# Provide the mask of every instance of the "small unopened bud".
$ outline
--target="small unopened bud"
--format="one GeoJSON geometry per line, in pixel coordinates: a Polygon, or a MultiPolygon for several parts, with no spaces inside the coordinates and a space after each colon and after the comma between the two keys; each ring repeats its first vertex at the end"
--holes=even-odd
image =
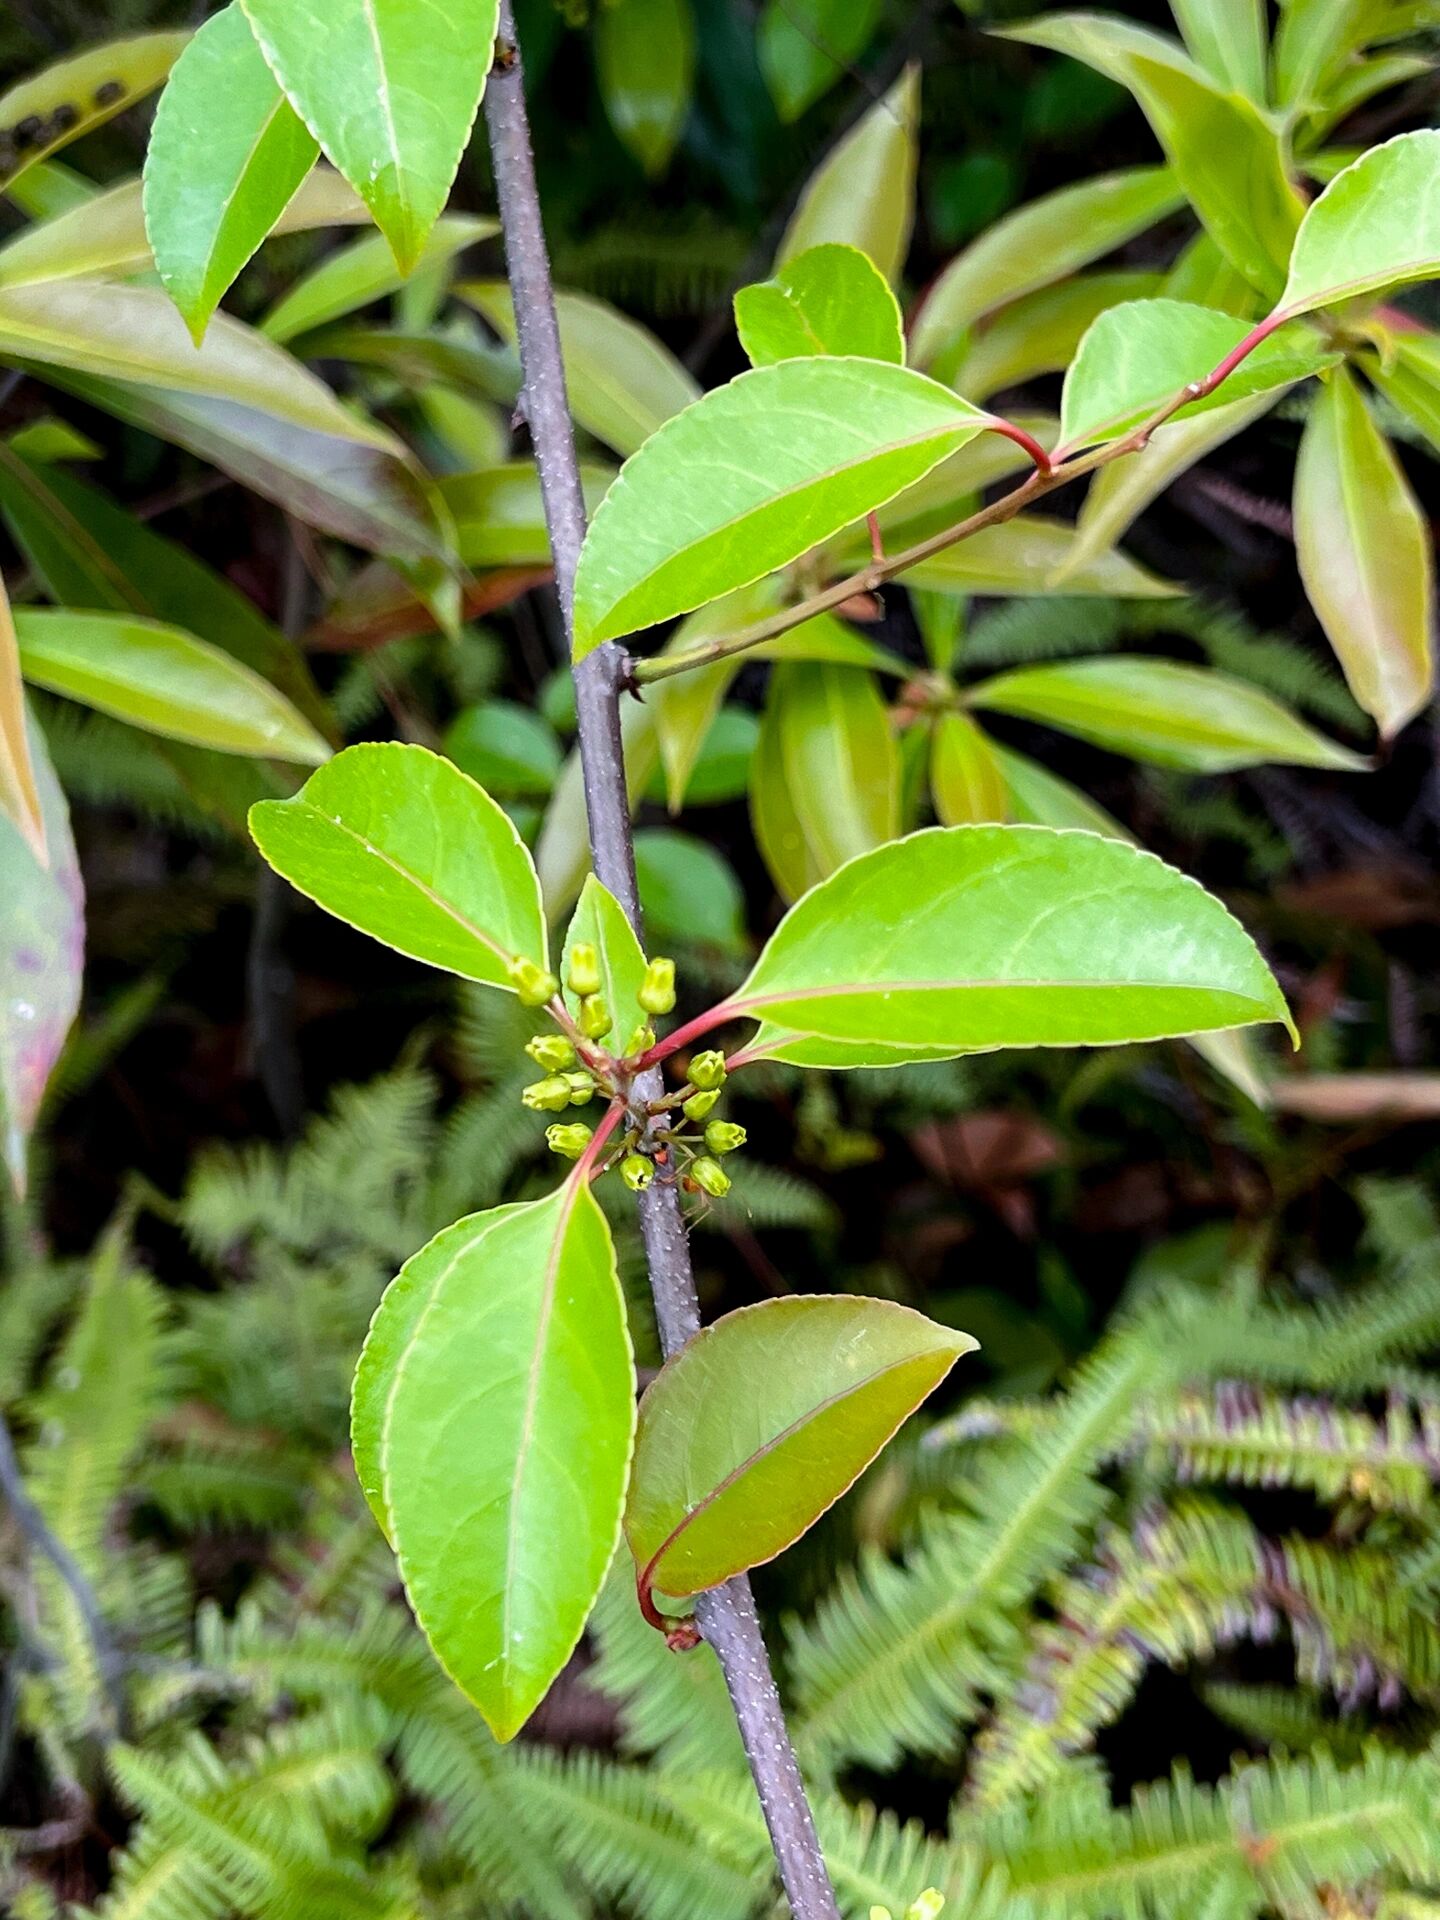
{"type": "Polygon", "coordinates": [[[631,1058],[648,1051],[655,1044],[656,1036],[654,1028],[648,1025],[640,1025],[632,1033],[625,1047],[625,1057],[631,1058]]]}
{"type": "Polygon", "coordinates": [[[654,1165],[650,1160],[639,1154],[630,1154],[621,1164],[621,1176],[625,1183],[633,1192],[643,1192],[652,1184],[654,1177],[654,1165]]]}
{"type": "Polygon", "coordinates": [[[578,1024],[583,1035],[588,1039],[597,1041],[602,1039],[611,1031],[613,1020],[604,997],[597,992],[581,1000],[578,1016],[578,1024]]]}
{"type": "Polygon", "coordinates": [[[558,1033],[544,1033],[534,1036],[526,1045],[524,1051],[536,1064],[550,1073],[561,1073],[573,1065],[576,1057],[573,1045],[565,1035],[558,1033]]]}
{"type": "Polygon", "coordinates": [[[725,1084],[727,1074],[724,1055],[718,1050],[710,1050],[695,1056],[689,1064],[688,1076],[692,1084],[702,1090],[717,1090],[725,1084]]]}
{"type": "Polygon", "coordinates": [[[692,1163],[689,1171],[697,1186],[713,1198],[722,1198],[730,1191],[732,1183],[730,1177],[716,1160],[702,1155],[692,1163]]]}
{"type": "Polygon", "coordinates": [[[534,1008],[546,1005],[559,990],[559,983],[551,973],[526,959],[518,958],[507,967],[507,975],[522,1004],[534,1008]]]}
{"type": "Polygon", "coordinates": [[[934,1889],[929,1889],[920,1895],[907,1911],[905,1920],[937,1920],[946,1903],[944,1895],[934,1889]]]}
{"type": "Polygon", "coordinates": [[[582,1070],[568,1073],[563,1076],[570,1090],[570,1104],[577,1106],[588,1104],[596,1095],[596,1082],[590,1073],[582,1070]]]}
{"type": "Polygon", "coordinates": [[[713,1121],[705,1128],[704,1141],[709,1154],[720,1156],[736,1151],[745,1145],[748,1131],[742,1126],[728,1121],[713,1121]]]}
{"type": "Polygon", "coordinates": [[[671,958],[657,958],[649,962],[643,982],[637,992],[637,999],[642,1010],[653,1016],[661,1016],[672,1012],[676,1003],[675,984],[675,963],[671,958]]]}
{"type": "Polygon", "coordinates": [[[522,1091],[521,1098],[524,1105],[531,1110],[557,1112],[565,1110],[571,1103],[571,1090],[567,1080],[561,1076],[551,1076],[526,1086],[522,1091]]]}
{"type": "Polygon", "coordinates": [[[695,1093],[682,1104],[682,1111],[689,1120],[698,1123],[705,1120],[718,1102],[720,1096],[719,1089],[695,1093]]]}
{"type": "Polygon", "coordinates": [[[564,1124],[553,1124],[546,1129],[546,1142],[553,1153],[570,1160],[579,1160],[594,1134],[590,1127],[580,1123],[564,1124]]]}
{"type": "Polygon", "coordinates": [[[592,943],[578,943],[571,949],[567,959],[566,979],[571,992],[582,998],[598,993],[602,984],[597,949],[592,943]]]}

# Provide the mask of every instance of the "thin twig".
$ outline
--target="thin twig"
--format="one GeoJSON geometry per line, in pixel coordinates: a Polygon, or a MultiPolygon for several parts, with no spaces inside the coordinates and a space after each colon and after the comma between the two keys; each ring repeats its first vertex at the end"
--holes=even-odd
{"type": "MultiPolygon", "coordinates": [[[[585,528],[584,503],[573,437],[510,0],[502,2],[496,68],[486,89],[485,106],[524,376],[525,409],[534,445],[566,634],[570,638],[573,585],[585,528]]],[[[701,1598],[695,1611],[702,1630],[717,1654],[732,1700],[788,1899],[796,1920],[838,1920],[838,1911],[776,1690],[748,1583],[740,1578],[701,1598]]],[[[596,649],[575,670],[581,756],[594,871],[620,903],[638,934],[642,931],[619,718],[619,698],[629,668],[625,654],[613,644],[596,649]]],[[[639,1198],[640,1217],[662,1346],[668,1356],[698,1331],[701,1319],[675,1180],[662,1172],[639,1198]]],[[[657,1071],[637,1079],[632,1111],[648,1127],[646,1104],[664,1094],[657,1071]]]]}

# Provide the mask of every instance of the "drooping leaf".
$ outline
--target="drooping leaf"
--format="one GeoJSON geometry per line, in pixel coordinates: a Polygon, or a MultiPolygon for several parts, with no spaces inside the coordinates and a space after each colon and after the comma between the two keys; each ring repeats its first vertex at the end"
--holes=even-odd
{"type": "Polygon", "coordinates": [[[976,1341],[893,1302],[842,1296],[809,1296],[767,1301],[724,1316],[697,1335],[663,1369],[642,1400],[624,1527],[642,1588],[680,1598],[707,1590],[739,1572],[772,1559],[798,1538],[843,1494],[909,1416],[976,1341]]]}
{"type": "Polygon", "coordinates": [[[278,690],[226,652],[179,629],[124,613],[81,611],[69,608],[26,608],[15,618],[22,668],[28,681],[167,737],[218,750],[317,765],[330,755],[329,745],[278,690]]]}
{"type": "Polygon", "coordinates": [[[1016,823],[1042,826],[1061,830],[1076,829],[1132,843],[1133,836],[1081,790],[1027,756],[996,744],[993,749],[1006,787],[1007,818],[1016,823]]]}
{"type": "Polygon", "coordinates": [[[1368,378],[1424,436],[1432,453],[1440,457],[1440,334],[1388,328],[1381,334],[1382,347],[1361,357],[1368,378]]]}
{"type": "Polygon", "coordinates": [[[669,828],[645,828],[636,833],[635,848],[638,886],[647,926],[653,941],[715,948],[726,954],[744,953],[748,945],[745,930],[745,894],[731,865],[711,843],[669,828]]]}
{"type": "Polygon", "coordinates": [[[596,72],[607,117],[623,145],[635,156],[648,177],[658,175],[669,161],[689,109],[694,86],[695,23],[690,0],[616,0],[598,13],[594,27],[596,72]]]}
{"type": "MultiPolygon", "coordinates": [[[[578,748],[567,759],[554,794],[546,810],[536,844],[536,860],[548,914],[557,919],[577,898],[590,862],[583,774],[578,748]]],[[[659,751],[654,720],[649,705],[627,700],[622,707],[621,722],[628,806],[633,810],[659,766],[659,751]]]]}
{"type": "Polygon", "coordinates": [[[22,830],[0,809],[0,894],[6,906],[0,921],[0,1145],[14,1188],[24,1194],[27,1146],[52,1071],[79,1006],[84,947],[84,892],[64,795],[55,776],[42,736],[32,719],[28,729],[28,752],[40,805],[47,859],[43,865],[22,830]]]}
{"type": "Polygon", "coordinates": [[[831,242],[853,245],[870,258],[893,285],[898,282],[908,250],[913,221],[921,70],[912,65],[881,100],[840,140],[809,181],[782,240],[775,264],[779,268],[812,247],[831,242]]]}
{"type": "Polygon", "coordinates": [[[104,43],[41,70],[0,95],[0,132],[8,135],[0,161],[0,191],[9,191],[25,172],[56,151],[114,117],[162,84],[190,36],[182,31],[150,33],[104,43]]]}
{"type": "Polygon", "coordinates": [[[877,362],[817,357],[756,369],[712,392],[662,428],[626,465],[595,515],[582,553],[575,591],[575,654],[581,658],[600,643],[695,608],[777,569],[903,489],[986,427],[988,417],[923,375],[877,362]]]}
{"type": "Polygon", "coordinates": [[[946,268],[927,294],[914,327],[911,353],[917,365],[928,366],[983,314],[1061,279],[1121,246],[1183,205],[1185,193],[1167,167],[1144,167],[1099,176],[1045,196],[1003,217],[946,268]]]}
{"type": "Polygon", "coordinates": [[[1004,29],[1005,35],[1082,60],[1131,90],[1147,116],[1179,183],[1211,236],[1240,272],[1267,296],[1278,293],[1304,204],[1288,176],[1278,129],[1256,103],[1212,85],[1171,39],[1111,15],[1065,13],[1042,16],[1019,27],[1004,29]]]}
{"type": "Polygon", "coordinates": [[[1120,268],[1081,275],[1022,298],[984,321],[970,336],[939,356],[931,371],[951,381],[978,403],[1000,390],[1026,382],[1040,374],[1061,371],[1069,365],[1086,330],[1101,312],[1125,300],[1150,297],[1165,290],[1161,275],[1120,268]]]}
{"type": "Polygon", "coordinates": [[[18,832],[42,866],[47,860],[43,813],[30,746],[17,640],[4,579],[0,574],[0,812],[18,832]]]}
{"type": "Polygon", "coordinates": [[[930,758],[930,782],[937,816],[944,826],[999,822],[1009,819],[1009,804],[1004,773],[993,744],[969,716],[958,711],[940,714],[933,728],[930,758]]]}
{"type": "Polygon", "coordinates": [[[1440,131],[1428,129],[1401,135],[1369,151],[1337,175],[1308,209],[1296,235],[1288,276],[1279,304],[1286,313],[1300,314],[1374,291],[1440,275],[1440,131]]]}
{"type": "Polygon", "coordinates": [[[1296,469],[1294,505],[1295,535],[1302,580],[1358,703],[1373,717],[1387,739],[1425,706],[1434,684],[1434,560],[1428,523],[1388,442],[1375,424],[1357,385],[1343,368],[1328,379],[1307,422],[1296,469]]]}
{"type": "Polygon", "coordinates": [[[904,364],[905,349],[900,308],[888,283],[868,257],[852,246],[830,243],[806,250],[781,268],[772,279],[742,288],[735,297],[735,315],[742,346],[754,367],[787,359],[817,355],[853,355],[904,364]]]}
{"type": "Polygon", "coordinates": [[[983,530],[911,568],[905,576],[908,583],[942,593],[1028,595],[1050,592],[1124,598],[1170,598],[1183,590],[1153,574],[1126,555],[1110,550],[1082,563],[1075,560],[1076,531],[1068,523],[1042,515],[1028,514],[983,530]]]}
{"type": "Polygon", "coordinates": [[[1207,232],[1200,231],[1179,254],[1157,290],[1162,296],[1231,314],[1240,319],[1255,320],[1261,302],[1256,291],[1235,269],[1207,232]]]}
{"type": "Polygon", "coordinates": [[[198,343],[223,295],[272,229],[317,158],[318,146],[281,91],[236,0],[203,24],[180,58],[162,96],[145,161],[144,219],[160,278],[198,343]]]}
{"type": "MultiPolygon", "coordinates": [[[[661,425],[696,401],[702,392],[695,380],[653,334],[606,303],[583,295],[561,292],[556,303],[571,411],[579,424],[624,457],[634,453],[661,425]]],[[[501,282],[463,282],[454,290],[474,306],[508,342],[516,340],[513,303],[508,284],[501,282]]]]}
{"type": "Polygon", "coordinates": [[[1249,683],[1217,671],[1140,656],[1117,655],[1020,668],[971,688],[968,697],[975,706],[1053,725],[1098,745],[1154,764],[1210,774],[1269,763],[1361,770],[1369,763],[1309,728],[1275,698],[1249,683]]]}
{"type": "Polygon", "coordinates": [[[1251,939],[1218,901],[1155,857],[1112,840],[1027,826],[977,826],[923,831],[853,860],[794,906],[727,1007],[738,1017],[762,1018],[797,1033],[849,1043],[961,1053],[1007,1046],[1103,1045],[1289,1019],[1282,996],[1251,939]]]}
{"type": "Polygon", "coordinates": [[[542,797],[552,791],[560,772],[563,758],[560,743],[550,725],[531,708],[509,700],[488,700],[463,708],[446,731],[443,744],[447,756],[489,793],[508,799],[542,797]]]}
{"type": "Polygon", "coordinates": [[[762,73],[782,121],[792,122],[843,77],[865,51],[880,20],[884,0],[767,0],[760,16],[755,45],[762,73]]]}
{"type": "Polygon", "coordinates": [[[343,921],[412,957],[485,984],[511,989],[506,969],[516,957],[547,966],[544,914],[534,864],[507,814],[455,765],[417,745],[369,742],[348,748],[315,773],[291,800],[259,803],[251,812],[251,830],[265,859],[301,892],[343,921]]]}
{"type": "MultiPolygon", "coordinates": [[[[398,291],[405,282],[383,235],[368,234],[331,255],[294,284],[266,316],[260,329],[269,339],[285,343],[398,291]]],[[[494,219],[464,215],[442,215],[428,235],[416,263],[416,272],[445,265],[464,249],[499,232],[499,224],[494,219]]]]}
{"type": "MultiPolygon", "coordinates": [[[[458,556],[465,565],[476,568],[550,563],[550,549],[537,470],[531,461],[510,461],[447,477],[440,484],[439,493],[455,524],[458,556]]],[[[592,516],[615,476],[613,468],[587,463],[580,470],[587,512],[592,516]]]]}
{"type": "Polygon", "coordinates": [[[404,273],[414,268],[430,230],[444,206],[470,134],[491,61],[498,20],[498,0],[445,0],[423,9],[383,4],[385,0],[330,0],[323,10],[295,4],[295,0],[240,0],[273,73],[311,133],[370,208],[404,273]]]}
{"type": "MultiPolygon", "coordinates": [[[[1142,423],[1193,382],[1202,381],[1251,331],[1244,320],[1168,298],[1122,304],[1102,314],[1088,331],[1065,380],[1061,416],[1061,443],[1070,450],[1121,436],[1142,423]]],[[[1264,393],[1275,392],[1337,364],[1341,357],[1311,329],[1302,325],[1283,328],[1262,342],[1215,390],[1179,409],[1174,418],[1185,418],[1264,393]]]]}
{"type": "Polygon", "coordinates": [[[1262,0],[1173,0],[1173,11],[1192,58],[1223,88],[1241,93],[1262,107],[1267,103],[1267,20],[1262,0]]]}
{"type": "MultiPolygon", "coordinates": [[[[693,805],[724,805],[743,798],[748,789],[750,768],[759,734],[759,720],[748,708],[738,705],[721,705],[713,716],[713,723],[706,729],[687,781],[688,798],[693,805]]],[[[657,804],[669,804],[666,782],[658,776],[647,787],[645,798],[657,804]]]]}
{"type": "Polygon", "coordinates": [[[382,1299],[356,1373],[352,1433],[357,1473],[373,1510],[394,1544],[411,1605],[439,1660],[502,1741],[517,1734],[575,1648],[617,1541],[635,1423],[633,1369],[610,1232],[582,1174],[547,1199],[476,1214],[441,1233],[405,1265],[382,1299]]]}
{"type": "MultiPolygon", "coordinates": [[[[571,952],[578,943],[588,943],[595,948],[601,977],[601,990],[616,1026],[610,1043],[622,1049],[632,1030],[645,1021],[637,997],[646,973],[646,957],[619,901],[591,874],[586,879],[566,934],[562,964],[562,978],[567,974],[571,952]]],[[[566,986],[565,999],[574,1012],[577,998],[566,986]]]]}

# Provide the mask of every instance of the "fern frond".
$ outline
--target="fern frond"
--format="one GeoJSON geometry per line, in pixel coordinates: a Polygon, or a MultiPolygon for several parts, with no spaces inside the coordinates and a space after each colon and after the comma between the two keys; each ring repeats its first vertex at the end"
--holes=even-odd
{"type": "Polygon", "coordinates": [[[725,1231],[738,1225],[762,1232],[789,1230],[824,1234],[833,1233],[840,1219],[834,1204],[819,1188],[783,1169],[756,1161],[734,1167],[734,1185],[724,1203],[699,1216],[699,1224],[711,1231],[725,1231]]]}
{"type": "Polygon", "coordinates": [[[1214,1681],[1201,1685],[1200,1695],[1212,1711],[1255,1744],[1298,1755],[1323,1746],[1344,1763],[1361,1757],[1364,1745],[1363,1730],[1327,1715],[1315,1697],[1288,1686],[1247,1684],[1214,1681]]]}
{"type": "Polygon", "coordinates": [[[1344,1704],[1376,1696],[1382,1707],[1394,1708],[1402,1690],[1419,1700],[1440,1700],[1440,1625],[1429,1602],[1395,1582],[1393,1555],[1379,1548],[1336,1547],[1304,1539],[1290,1539],[1274,1549],[1267,1586],[1290,1619],[1295,1640],[1299,1675],[1307,1684],[1331,1689],[1344,1704]]]}
{"type": "Polygon", "coordinates": [[[295,1522],[311,1477],[310,1463],[302,1456],[288,1452],[269,1435],[227,1434],[206,1439],[192,1438],[145,1461],[136,1475],[146,1496],[177,1529],[192,1530],[213,1526],[276,1529],[295,1522]]]}

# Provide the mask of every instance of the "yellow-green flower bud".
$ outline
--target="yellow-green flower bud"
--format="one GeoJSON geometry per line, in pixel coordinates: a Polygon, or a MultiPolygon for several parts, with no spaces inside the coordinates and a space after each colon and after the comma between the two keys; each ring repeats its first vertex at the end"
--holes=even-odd
{"type": "Polygon", "coordinates": [[[652,1162],[640,1154],[630,1154],[622,1163],[620,1168],[622,1179],[633,1192],[643,1192],[653,1183],[655,1169],[652,1162]]]}
{"type": "Polygon", "coordinates": [[[587,1039],[599,1041],[609,1033],[614,1023],[604,997],[597,992],[581,1000],[578,1016],[578,1024],[582,1033],[587,1039]]]}
{"type": "Polygon", "coordinates": [[[597,950],[592,943],[578,943],[571,949],[567,959],[567,983],[572,993],[582,998],[598,993],[602,983],[597,950]]]}
{"type": "Polygon", "coordinates": [[[690,1063],[688,1076],[692,1084],[703,1091],[717,1090],[723,1086],[727,1078],[724,1054],[717,1050],[710,1050],[695,1056],[690,1063]]]}
{"type": "Polygon", "coordinates": [[[745,1146],[748,1131],[742,1126],[728,1121],[713,1121],[705,1128],[704,1141],[709,1153],[717,1156],[731,1153],[745,1146]]]}
{"type": "Polygon", "coordinates": [[[937,1920],[945,1904],[945,1897],[938,1890],[930,1889],[920,1895],[907,1911],[905,1920],[937,1920]]]}
{"type": "Polygon", "coordinates": [[[656,958],[649,962],[642,984],[637,993],[637,1000],[643,1011],[654,1016],[663,1016],[673,1011],[676,1002],[675,985],[675,962],[668,958],[656,958]]]}
{"type": "Polygon", "coordinates": [[[593,1136],[593,1131],[589,1126],[579,1123],[553,1124],[546,1129],[546,1142],[552,1152],[570,1160],[579,1160],[593,1136]]]}
{"type": "Polygon", "coordinates": [[[648,1025],[640,1025],[632,1032],[625,1049],[625,1057],[632,1058],[645,1052],[655,1045],[656,1037],[654,1028],[648,1025]]]}
{"type": "Polygon", "coordinates": [[[705,1120],[718,1102],[720,1095],[718,1089],[695,1093],[683,1103],[682,1111],[689,1120],[698,1123],[705,1120]]]}
{"type": "Polygon", "coordinates": [[[507,967],[507,975],[522,1005],[533,1008],[544,1007],[559,991],[559,983],[552,974],[526,959],[518,958],[507,967]]]}
{"type": "Polygon", "coordinates": [[[701,1189],[715,1199],[722,1198],[731,1190],[732,1181],[716,1159],[703,1156],[694,1161],[689,1169],[690,1176],[701,1189]]]}
{"type": "Polygon", "coordinates": [[[570,1090],[570,1101],[572,1105],[579,1106],[587,1104],[596,1096],[596,1084],[592,1074],[582,1070],[568,1073],[563,1076],[570,1090]]]}
{"type": "Polygon", "coordinates": [[[573,1066],[576,1057],[574,1047],[568,1038],[560,1033],[543,1033],[534,1036],[526,1045],[524,1051],[538,1066],[550,1073],[560,1073],[573,1066]]]}
{"type": "Polygon", "coordinates": [[[551,1076],[526,1086],[521,1092],[522,1103],[531,1110],[557,1112],[565,1110],[571,1103],[571,1090],[566,1078],[559,1076],[551,1076]]]}

